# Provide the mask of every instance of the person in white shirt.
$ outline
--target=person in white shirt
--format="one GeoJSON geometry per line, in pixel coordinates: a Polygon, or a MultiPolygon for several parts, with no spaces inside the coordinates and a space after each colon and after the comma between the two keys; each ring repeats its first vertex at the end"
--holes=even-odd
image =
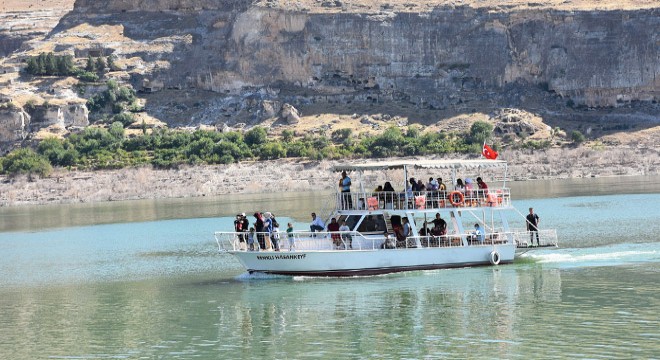
{"type": "Polygon", "coordinates": [[[352,235],[349,233],[345,233],[351,231],[351,230],[347,225],[345,219],[341,221],[341,225],[338,231],[342,232],[341,237],[345,247],[349,249],[352,249],[352,235]]]}
{"type": "Polygon", "coordinates": [[[310,226],[310,231],[313,232],[320,232],[325,230],[325,225],[323,221],[318,217],[317,218],[316,213],[311,213],[312,218],[312,222],[310,226]]]}

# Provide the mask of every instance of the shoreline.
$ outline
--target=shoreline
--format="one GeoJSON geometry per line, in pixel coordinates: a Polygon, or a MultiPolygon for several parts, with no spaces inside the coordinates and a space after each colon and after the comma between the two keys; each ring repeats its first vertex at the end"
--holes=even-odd
{"type": "MultiPolygon", "coordinates": [[[[147,199],[185,198],[268,192],[288,192],[332,189],[339,175],[329,170],[332,165],[346,161],[338,160],[324,160],[320,161],[280,159],[276,160],[225,165],[185,166],[178,169],[155,170],[150,167],[129,168],[116,170],[74,171],[57,168],[49,178],[38,178],[31,182],[24,175],[13,179],[1,178],[0,207],[53,204],[84,203],[147,199]]],[[[525,181],[593,177],[643,175],[660,175],[660,154],[658,150],[643,148],[611,148],[600,150],[584,148],[564,149],[500,151],[500,158],[508,161],[508,180],[525,181]]],[[[423,178],[428,176],[450,178],[449,172],[437,169],[430,172],[423,170],[411,175],[423,178]]],[[[384,172],[368,179],[376,184],[387,180],[403,182],[399,179],[392,179],[384,172]]],[[[469,158],[466,156],[453,156],[450,158],[469,158]]],[[[347,161],[370,161],[369,159],[347,161]]],[[[476,175],[466,173],[464,177],[476,175]]]]}

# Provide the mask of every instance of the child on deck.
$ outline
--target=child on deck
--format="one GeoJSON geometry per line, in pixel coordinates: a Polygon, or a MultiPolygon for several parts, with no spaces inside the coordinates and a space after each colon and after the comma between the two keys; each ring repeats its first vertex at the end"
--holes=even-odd
{"type": "Polygon", "coordinates": [[[289,244],[289,251],[294,251],[295,247],[295,238],[293,234],[293,228],[292,223],[288,223],[287,226],[286,233],[287,231],[287,237],[289,244]]]}
{"type": "Polygon", "coordinates": [[[250,251],[254,251],[256,250],[254,245],[255,237],[255,229],[254,227],[250,227],[248,237],[247,243],[248,245],[248,250],[250,251]]]}

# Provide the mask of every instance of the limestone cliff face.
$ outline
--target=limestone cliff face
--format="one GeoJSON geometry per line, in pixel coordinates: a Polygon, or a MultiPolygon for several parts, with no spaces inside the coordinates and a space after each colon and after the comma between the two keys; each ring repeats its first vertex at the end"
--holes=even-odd
{"type": "MultiPolygon", "coordinates": [[[[283,89],[280,95],[295,94],[327,99],[394,99],[408,101],[422,107],[443,108],[459,102],[482,99],[510,83],[520,82],[533,84],[571,99],[574,103],[592,106],[611,106],[630,101],[657,101],[660,96],[660,8],[634,11],[572,11],[528,10],[513,12],[494,12],[487,9],[455,8],[437,8],[430,12],[408,13],[379,12],[375,14],[294,12],[249,5],[247,1],[144,0],[140,1],[114,0],[101,3],[90,0],[78,0],[74,11],[61,22],[60,29],[83,22],[121,24],[127,37],[141,41],[156,40],[173,36],[192,36],[192,41],[157,56],[170,62],[170,67],[157,75],[168,86],[181,84],[231,94],[249,88],[283,89]]],[[[125,56],[134,56],[127,49],[125,56]]]]}
{"type": "Polygon", "coordinates": [[[10,109],[0,109],[0,142],[7,142],[20,141],[24,140],[28,132],[27,128],[30,124],[30,116],[24,111],[21,109],[14,108],[10,109]]]}

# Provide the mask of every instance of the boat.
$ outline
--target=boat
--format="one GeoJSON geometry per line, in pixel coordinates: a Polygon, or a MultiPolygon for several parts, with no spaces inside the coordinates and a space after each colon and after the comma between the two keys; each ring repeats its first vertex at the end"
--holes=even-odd
{"type": "Polygon", "coordinates": [[[298,276],[353,276],[374,275],[398,272],[474,266],[492,266],[512,263],[517,255],[535,249],[558,246],[556,230],[539,228],[537,246],[530,244],[530,237],[538,234],[510,227],[510,216],[525,217],[513,206],[506,178],[507,164],[504,160],[475,160],[382,161],[340,164],[332,167],[332,171],[351,174],[351,188],[338,188],[335,193],[330,195],[325,213],[326,225],[332,222],[344,223],[349,230],[339,231],[336,225],[317,232],[308,231],[280,232],[280,249],[269,248],[270,233],[252,234],[255,244],[258,238],[262,244],[258,251],[248,249],[246,232],[220,231],[214,234],[220,252],[234,255],[249,273],[259,273],[298,276]],[[451,172],[451,179],[445,190],[437,189],[415,191],[409,186],[412,175],[417,176],[451,172]],[[388,174],[404,191],[373,191],[372,180],[382,173],[388,174]],[[472,188],[469,180],[482,177],[484,182],[493,181],[487,189],[472,188]],[[464,176],[467,188],[454,190],[460,175],[464,176]],[[429,228],[437,217],[438,227],[429,228]]]}

